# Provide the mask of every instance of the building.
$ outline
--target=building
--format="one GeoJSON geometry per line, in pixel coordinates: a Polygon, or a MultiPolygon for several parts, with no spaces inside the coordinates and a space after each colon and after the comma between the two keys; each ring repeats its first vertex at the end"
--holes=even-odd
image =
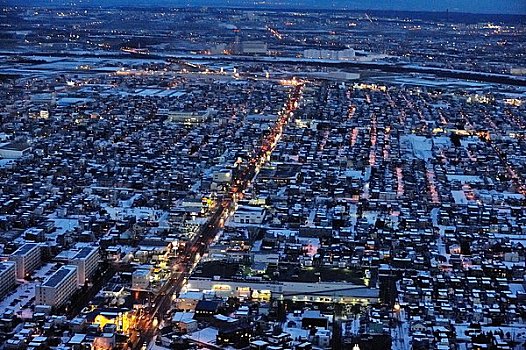
{"type": "Polygon", "coordinates": [[[100,260],[99,250],[98,247],[82,247],[78,252],[70,261],[70,264],[77,266],[78,278],[78,285],[84,285],[87,280],[91,279],[97,270],[100,260]]]}
{"type": "Polygon", "coordinates": [[[35,295],[37,305],[48,305],[57,308],[63,306],[70,298],[78,288],[77,275],[77,267],[73,265],[65,265],[61,267],[42,284],[36,286],[35,295]]]}
{"type": "Polygon", "coordinates": [[[174,329],[186,333],[190,333],[196,331],[198,328],[198,322],[194,318],[194,312],[175,312],[172,317],[172,322],[174,329]]]}
{"type": "Polygon", "coordinates": [[[114,333],[103,333],[100,335],[95,337],[93,341],[93,347],[96,349],[114,349],[116,345],[116,337],[114,333]]]}
{"type": "Polygon", "coordinates": [[[320,328],[327,329],[328,325],[328,318],[322,315],[320,311],[318,310],[308,310],[303,313],[302,320],[301,319],[302,324],[302,328],[306,329],[307,328],[315,328],[319,327],[320,328]]]}
{"type": "Polygon", "coordinates": [[[13,261],[0,262],[0,297],[3,297],[7,293],[14,288],[16,281],[16,265],[13,261]]]}
{"type": "Polygon", "coordinates": [[[167,118],[165,122],[167,124],[171,123],[178,124],[191,125],[203,123],[213,116],[216,112],[212,109],[208,109],[204,111],[193,112],[173,111],[167,111],[167,118]]]}
{"type": "Polygon", "coordinates": [[[213,181],[216,183],[230,183],[232,180],[232,170],[230,169],[221,169],[213,174],[213,181]]]}
{"type": "Polygon", "coordinates": [[[243,205],[239,206],[234,215],[233,221],[236,223],[259,224],[263,223],[266,213],[264,207],[254,206],[243,205]]]}
{"type": "Polygon", "coordinates": [[[354,49],[336,50],[326,50],[308,49],[304,50],[303,57],[309,59],[319,59],[340,60],[344,61],[346,60],[350,60],[354,59],[356,55],[354,49]]]}
{"type": "Polygon", "coordinates": [[[43,119],[48,119],[49,117],[49,111],[47,110],[41,110],[39,113],[40,118],[43,119]]]}
{"type": "Polygon", "coordinates": [[[13,143],[8,143],[0,146],[0,158],[13,159],[21,158],[22,156],[26,155],[31,151],[31,147],[27,143],[23,142],[11,142],[13,143]]]}
{"type": "Polygon", "coordinates": [[[250,342],[251,334],[252,331],[249,325],[242,326],[237,324],[236,326],[230,327],[226,329],[220,329],[216,338],[217,345],[226,346],[232,346],[236,348],[244,348],[248,346],[250,342]]]}
{"type": "Polygon", "coordinates": [[[150,268],[146,268],[142,267],[144,268],[139,268],[135,270],[132,274],[132,284],[131,289],[134,290],[148,290],[148,289],[150,285],[151,269],[150,268]]]}
{"type": "Polygon", "coordinates": [[[183,293],[177,298],[176,303],[177,309],[187,311],[193,311],[199,301],[204,299],[204,293],[199,291],[188,291],[184,293],[183,293]]]}
{"type": "Polygon", "coordinates": [[[243,54],[262,55],[266,55],[267,53],[268,47],[266,43],[261,41],[243,41],[241,44],[242,48],[242,52],[243,54]]]}
{"type": "Polygon", "coordinates": [[[379,302],[379,289],[366,287],[350,283],[338,282],[323,282],[313,283],[281,281],[276,283],[272,283],[248,280],[244,281],[222,280],[215,280],[208,278],[203,278],[193,277],[188,280],[188,288],[193,288],[201,290],[212,290],[217,294],[224,297],[233,296],[239,296],[246,291],[259,294],[271,295],[276,298],[281,298],[289,300],[309,302],[326,303],[358,304],[367,305],[379,302]]]}
{"type": "Polygon", "coordinates": [[[195,314],[194,318],[199,320],[202,319],[212,319],[214,315],[218,314],[222,303],[218,300],[200,300],[197,304],[195,310],[195,314]]]}
{"type": "Polygon", "coordinates": [[[36,243],[26,243],[20,247],[14,252],[10,256],[9,260],[16,262],[16,278],[22,279],[29,275],[36,269],[41,266],[41,248],[40,244],[36,243]]]}
{"type": "Polygon", "coordinates": [[[526,75],[526,68],[519,67],[517,68],[511,68],[510,73],[513,75],[526,75]]]}
{"type": "Polygon", "coordinates": [[[310,73],[307,75],[315,78],[320,79],[339,81],[352,81],[360,79],[360,74],[358,73],[353,73],[342,71],[331,71],[327,72],[316,72],[310,73]]]}
{"type": "Polygon", "coordinates": [[[121,333],[128,333],[133,325],[135,321],[135,313],[131,310],[124,308],[100,308],[95,311],[96,314],[93,320],[92,324],[97,324],[102,329],[108,325],[114,325],[117,331],[121,333]]]}

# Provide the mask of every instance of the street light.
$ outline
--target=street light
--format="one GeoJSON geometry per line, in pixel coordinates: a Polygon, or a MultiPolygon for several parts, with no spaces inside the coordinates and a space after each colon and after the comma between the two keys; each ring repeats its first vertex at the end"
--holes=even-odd
{"type": "Polygon", "coordinates": [[[400,310],[401,308],[399,303],[395,303],[394,307],[393,308],[394,311],[396,312],[400,312],[400,310]]]}

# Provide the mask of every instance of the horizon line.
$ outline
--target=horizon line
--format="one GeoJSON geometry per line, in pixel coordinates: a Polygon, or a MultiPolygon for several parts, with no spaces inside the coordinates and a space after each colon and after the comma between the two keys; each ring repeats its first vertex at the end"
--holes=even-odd
{"type": "Polygon", "coordinates": [[[171,9],[194,8],[215,8],[219,9],[224,8],[228,9],[249,10],[263,11],[268,10],[291,11],[299,11],[314,12],[318,11],[353,12],[383,12],[433,14],[464,14],[486,16],[494,15],[499,16],[526,17],[526,12],[522,13],[483,12],[471,12],[447,9],[443,10],[422,10],[400,9],[385,9],[363,8],[350,8],[342,6],[327,7],[323,6],[315,6],[299,7],[292,5],[268,5],[270,4],[261,5],[255,4],[251,6],[241,5],[214,4],[212,5],[202,4],[204,5],[190,4],[168,5],[163,4],[151,5],[146,4],[108,5],[90,3],[74,4],[61,4],[31,5],[26,3],[20,4],[13,4],[9,5],[9,1],[7,1],[9,7],[20,8],[58,8],[73,7],[77,8],[124,9],[132,9],[136,8],[145,9],[171,9]]]}

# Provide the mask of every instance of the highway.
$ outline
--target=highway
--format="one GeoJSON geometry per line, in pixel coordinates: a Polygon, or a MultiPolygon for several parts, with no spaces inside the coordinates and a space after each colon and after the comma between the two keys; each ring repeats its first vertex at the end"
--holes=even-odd
{"type": "Polygon", "coordinates": [[[134,333],[130,339],[130,348],[136,350],[141,349],[152,341],[156,334],[158,324],[171,308],[172,296],[181,290],[184,284],[185,277],[190,274],[192,268],[199,258],[204,255],[221,228],[221,222],[234,208],[237,200],[251,184],[261,165],[265,163],[267,158],[275,148],[284,128],[298,105],[303,85],[299,84],[293,88],[288,100],[283,110],[268,136],[262,142],[261,147],[247,164],[238,177],[233,179],[230,191],[221,202],[205,224],[192,240],[186,244],[184,252],[178,256],[172,268],[169,280],[165,284],[155,298],[149,311],[141,316],[137,325],[138,332],[134,333]]]}

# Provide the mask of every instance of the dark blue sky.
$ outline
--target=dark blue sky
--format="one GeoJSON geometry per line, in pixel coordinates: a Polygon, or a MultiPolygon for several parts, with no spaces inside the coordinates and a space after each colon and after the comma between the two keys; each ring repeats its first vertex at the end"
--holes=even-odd
{"type": "Polygon", "coordinates": [[[415,11],[441,11],[479,13],[526,14],[526,0],[251,0],[136,0],[0,0],[0,4],[6,1],[10,4],[31,5],[59,5],[70,3],[78,3],[99,6],[123,6],[127,5],[134,6],[179,6],[192,5],[199,6],[203,5],[218,6],[224,5],[229,6],[251,6],[257,3],[262,4],[259,6],[306,8],[338,8],[357,9],[415,11]]]}
{"type": "Polygon", "coordinates": [[[339,5],[345,4],[350,7],[384,10],[421,11],[443,11],[477,13],[495,13],[518,14],[526,14],[526,0],[370,0],[354,1],[337,0],[333,1],[339,5]]]}

